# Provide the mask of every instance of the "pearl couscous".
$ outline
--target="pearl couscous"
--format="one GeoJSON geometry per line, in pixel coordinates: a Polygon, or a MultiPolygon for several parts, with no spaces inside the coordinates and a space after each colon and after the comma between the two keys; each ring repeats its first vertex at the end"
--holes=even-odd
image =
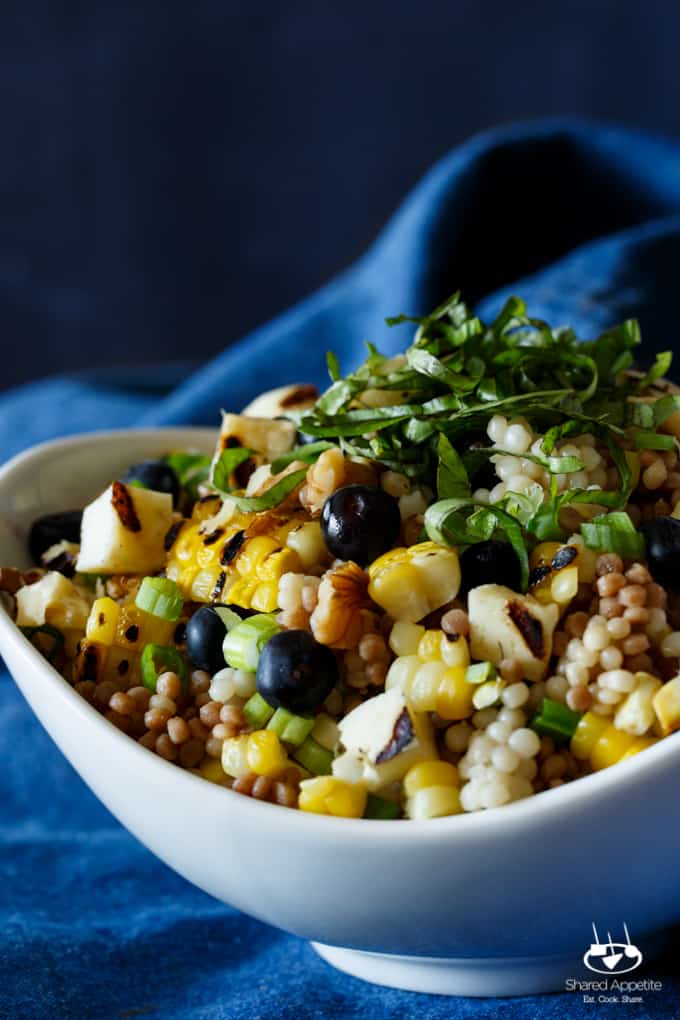
{"type": "Polygon", "coordinates": [[[589,343],[528,317],[521,301],[513,298],[489,326],[473,316],[456,296],[421,321],[405,354],[387,359],[370,346],[366,362],[344,378],[330,355],[331,387],[321,396],[310,386],[288,386],[264,395],[239,414],[224,414],[215,457],[182,451],[132,466],[84,509],[53,514],[34,522],[28,542],[37,567],[0,570],[1,601],[26,636],[97,711],[152,753],[238,793],[309,812],[347,817],[426,819],[500,807],[628,759],[680,728],[680,396],[665,379],[671,356],[662,353],[647,374],[631,370],[639,329],[630,321],[589,343]]]}

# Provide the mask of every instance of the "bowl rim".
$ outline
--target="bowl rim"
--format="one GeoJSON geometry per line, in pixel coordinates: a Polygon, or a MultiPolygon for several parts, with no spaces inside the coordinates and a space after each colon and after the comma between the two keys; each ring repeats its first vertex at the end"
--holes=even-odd
{"type": "MultiPolygon", "coordinates": [[[[162,771],[155,774],[168,779],[172,773],[177,783],[185,784],[188,795],[213,799],[213,807],[218,808],[218,797],[230,796],[232,812],[271,812],[261,817],[273,821],[272,809],[277,810],[279,822],[284,825],[309,827],[310,833],[318,832],[354,840],[359,832],[381,841],[395,839],[394,821],[408,823],[399,826],[398,834],[413,833],[405,838],[431,841],[454,840],[456,833],[478,835],[488,830],[493,833],[514,823],[518,825],[549,821],[556,812],[572,807],[579,798],[603,796],[616,782],[625,783],[635,776],[642,778],[660,770],[673,758],[680,764],[680,731],[666,737],[627,760],[569,783],[500,807],[425,820],[400,819],[396,820],[356,819],[323,815],[283,807],[236,793],[161,758],[118,729],[82,697],[24,636],[3,609],[0,613],[0,655],[9,644],[17,645],[39,673],[42,669],[44,681],[65,711],[72,711],[84,725],[91,725],[105,738],[117,742],[121,752],[139,756],[140,767],[162,771]]],[[[155,438],[173,434],[214,436],[218,430],[200,426],[173,426],[167,427],[90,431],[37,444],[14,456],[0,467],[0,489],[10,483],[13,472],[46,452],[72,448],[83,442],[109,441],[131,436],[155,438]]]]}

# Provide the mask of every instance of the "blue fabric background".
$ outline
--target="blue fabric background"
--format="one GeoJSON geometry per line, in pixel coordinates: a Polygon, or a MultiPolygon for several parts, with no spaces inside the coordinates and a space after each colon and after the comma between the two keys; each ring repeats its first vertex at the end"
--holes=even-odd
{"type": "MultiPolygon", "coordinates": [[[[220,406],[237,408],[263,387],[308,378],[324,384],[324,351],[334,347],[345,370],[362,358],[361,340],[370,337],[386,351],[399,349],[407,338],[402,329],[386,330],[384,316],[402,311],[422,313],[459,285],[476,300],[483,315],[493,311],[511,290],[527,298],[531,313],[575,326],[585,337],[624,316],[639,315],[645,336],[645,353],[675,345],[680,312],[680,147],[668,142],[621,129],[571,122],[550,122],[501,130],[477,137],[436,165],[405,201],[369,252],[340,278],[187,378],[186,365],[84,374],[33,384],[5,394],[0,401],[0,455],[3,459],[36,441],[87,429],[149,424],[216,422],[220,406]]],[[[6,674],[0,675],[0,1018],[149,1017],[233,1020],[361,1017],[394,1018],[494,1017],[499,1001],[449,1000],[375,988],[332,971],[301,941],[252,921],[195,890],[140,847],[95,800],[41,730],[6,674]]],[[[503,1001],[504,1016],[572,1018],[620,1016],[615,1007],[584,1006],[575,994],[503,1001]]],[[[647,975],[664,980],[664,992],[624,1012],[632,1018],[680,1016],[680,980],[671,976],[674,962],[670,956],[649,966],[647,975]]]]}

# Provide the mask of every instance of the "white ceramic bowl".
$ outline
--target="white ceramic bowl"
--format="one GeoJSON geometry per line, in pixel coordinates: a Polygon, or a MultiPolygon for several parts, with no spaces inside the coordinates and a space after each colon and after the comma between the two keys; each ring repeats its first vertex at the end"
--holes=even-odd
{"type": "MultiPolygon", "coordinates": [[[[506,995],[561,989],[565,977],[584,977],[581,960],[591,941],[591,922],[617,939],[625,921],[635,943],[649,956],[655,934],[680,920],[680,736],[672,737],[619,766],[527,800],[492,811],[421,822],[378,822],[320,817],[259,802],[206,782],[148,752],[103,719],[38,654],[5,614],[0,611],[0,652],[38,718],[87,784],[120,821],[164,862],[202,889],[261,920],[312,940],[320,954],[338,967],[372,981],[415,990],[470,995],[506,995]]],[[[205,429],[171,429],[97,433],[41,445],[9,462],[0,472],[0,564],[26,566],[25,537],[31,521],[42,513],[83,505],[129,464],[181,446],[211,450],[215,434],[205,429]]]]}

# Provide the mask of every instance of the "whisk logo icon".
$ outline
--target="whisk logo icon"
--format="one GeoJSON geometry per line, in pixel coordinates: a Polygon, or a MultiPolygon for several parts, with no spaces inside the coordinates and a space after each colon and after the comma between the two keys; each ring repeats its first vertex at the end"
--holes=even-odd
{"type": "Polygon", "coordinates": [[[589,970],[601,974],[621,974],[629,972],[640,966],[643,961],[643,956],[638,947],[631,943],[629,933],[625,921],[623,926],[626,942],[613,942],[610,932],[606,942],[600,941],[594,922],[592,924],[595,940],[590,946],[583,958],[583,963],[589,970]]]}

